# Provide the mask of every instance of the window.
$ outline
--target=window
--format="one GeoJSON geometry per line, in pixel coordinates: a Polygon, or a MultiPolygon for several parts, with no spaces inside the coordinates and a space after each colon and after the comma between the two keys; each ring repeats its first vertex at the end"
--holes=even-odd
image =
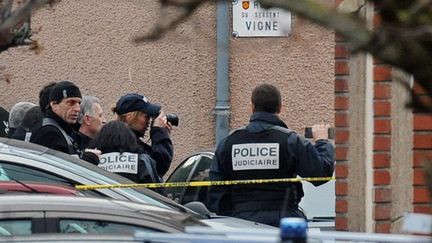
{"type": "MultiPolygon", "coordinates": [[[[44,171],[36,168],[27,167],[22,165],[18,165],[2,162],[0,160],[0,181],[18,181],[25,184],[29,182],[33,182],[51,184],[58,184],[69,187],[74,187],[77,183],[56,175],[44,171]]],[[[80,195],[99,197],[103,197],[99,193],[94,191],[88,190],[83,190],[79,192],[79,196],[80,195]]]]}
{"type": "MultiPolygon", "coordinates": [[[[209,177],[209,170],[212,159],[206,156],[200,156],[200,157],[197,161],[197,165],[194,171],[190,180],[191,181],[207,181],[209,177]]],[[[207,186],[204,186],[200,187],[188,187],[185,191],[184,195],[183,196],[182,204],[193,201],[198,201],[202,202],[206,205],[207,197],[207,192],[208,188],[207,186]]]]}
{"type": "Polygon", "coordinates": [[[0,162],[0,174],[1,172],[0,180],[17,180],[23,182],[23,181],[34,182],[42,182],[57,183],[70,186],[71,185],[67,180],[52,174],[39,170],[19,165],[10,164],[8,163],[0,162]]]}
{"type": "Polygon", "coordinates": [[[59,222],[60,233],[69,233],[92,234],[111,234],[132,235],[138,232],[159,232],[156,230],[151,228],[147,228],[142,226],[138,226],[114,222],[95,220],[66,219],[61,219],[59,222]]]}
{"type": "Polygon", "coordinates": [[[195,163],[199,156],[192,156],[179,166],[169,179],[170,182],[185,182],[188,178],[195,164],[195,163]]]}
{"type": "Polygon", "coordinates": [[[21,219],[19,220],[0,220],[0,236],[6,236],[25,235],[31,235],[32,233],[32,223],[30,219],[21,219]]]}
{"type": "MultiPolygon", "coordinates": [[[[174,172],[170,177],[167,182],[186,182],[189,178],[191,172],[194,167],[199,156],[192,156],[183,162],[174,172]]],[[[185,190],[185,188],[183,187],[172,187],[166,189],[169,197],[178,202],[181,200],[181,197],[185,190]]]]}
{"type": "Polygon", "coordinates": [[[204,181],[208,180],[210,167],[212,160],[211,158],[205,156],[201,156],[197,162],[198,164],[192,175],[191,181],[204,181]]]}

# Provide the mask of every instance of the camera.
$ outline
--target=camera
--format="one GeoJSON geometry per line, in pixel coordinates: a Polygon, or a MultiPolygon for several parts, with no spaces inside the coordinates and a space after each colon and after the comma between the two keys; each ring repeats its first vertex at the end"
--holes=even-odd
{"type": "MultiPolygon", "coordinates": [[[[174,126],[178,126],[179,122],[179,116],[178,118],[177,114],[173,113],[167,113],[169,114],[165,114],[167,121],[169,122],[174,126]]],[[[155,118],[159,116],[160,113],[152,117],[153,118],[152,125],[153,127],[153,122],[155,118]]]]}
{"type": "Polygon", "coordinates": [[[179,123],[179,119],[177,115],[173,113],[168,113],[170,114],[166,114],[166,118],[168,122],[169,122],[174,126],[178,126],[179,123]]]}
{"type": "MultiPolygon", "coordinates": [[[[305,127],[305,138],[313,138],[312,129],[312,127],[305,127]]],[[[330,139],[334,139],[335,137],[335,127],[334,129],[333,127],[328,129],[328,138],[330,139]]]]}

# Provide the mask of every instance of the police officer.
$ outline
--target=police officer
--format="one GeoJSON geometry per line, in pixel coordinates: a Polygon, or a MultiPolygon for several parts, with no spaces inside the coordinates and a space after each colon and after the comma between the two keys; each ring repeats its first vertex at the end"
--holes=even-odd
{"type": "MultiPolygon", "coordinates": [[[[141,152],[134,133],[124,122],[118,121],[111,121],[104,125],[96,137],[90,142],[89,147],[91,148],[95,148],[101,152],[101,156],[98,160],[88,161],[93,163],[101,168],[111,172],[116,173],[129,179],[137,183],[158,183],[162,182],[162,178],[158,174],[156,168],[156,162],[147,154],[141,152]]],[[[152,189],[163,195],[166,195],[164,188],[152,189]]]]}
{"type": "Polygon", "coordinates": [[[46,115],[41,124],[34,128],[31,135],[30,142],[38,144],[66,153],[74,155],[82,156],[82,152],[79,148],[79,145],[77,141],[77,133],[74,129],[74,127],[77,122],[78,116],[80,109],[81,97],[81,93],[78,87],[70,81],[60,81],[51,88],[49,96],[49,105],[46,111],[46,115]]]}
{"type": "MultiPolygon", "coordinates": [[[[286,178],[299,176],[304,177],[327,177],[332,176],[334,168],[334,148],[328,140],[328,125],[316,125],[312,127],[315,143],[313,144],[286,127],[288,126],[277,116],[281,109],[281,96],[279,91],[275,86],[268,84],[261,84],[254,89],[251,97],[253,114],[250,118],[250,123],[245,127],[235,130],[218,144],[210,169],[209,180],[226,180],[261,179],[286,178]]],[[[210,187],[208,195],[208,205],[211,210],[219,214],[242,218],[253,221],[275,226],[279,225],[280,217],[306,217],[298,207],[299,202],[303,196],[302,183],[273,183],[268,184],[221,186],[210,187]]],[[[317,182],[313,185],[318,185],[325,182],[317,182]]]]}
{"type": "Polygon", "coordinates": [[[148,154],[156,163],[158,174],[162,177],[168,170],[173,157],[173,146],[170,137],[170,132],[172,129],[172,125],[168,121],[163,111],[161,111],[161,106],[150,102],[146,97],[136,93],[131,93],[125,95],[120,98],[113,109],[113,110],[117,115],[119,120],[125,122],[132,130],[136,136],[137,141],[142,153],[148,154]],[[146,131],[150,127],[150,133],[151,145],[147,144],[144,138],[146,131]]]}

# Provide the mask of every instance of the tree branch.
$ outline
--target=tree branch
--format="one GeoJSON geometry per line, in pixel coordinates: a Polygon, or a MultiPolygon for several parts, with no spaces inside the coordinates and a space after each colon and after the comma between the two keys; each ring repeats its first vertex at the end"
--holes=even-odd
{"type": "Polygon", "coordinates": [[[12,12],[12,0],[7,0],[6,3],[1,5],[0,40],[0,52],[14,46],[30,44],[30,42],[26,42],[25,40],[30,38],[30,16],[32,12],[37,10],[46,5],[52,5],[61,1],[62,0],[29,0],[25,2],[14,10],[12,12]]]}
{"type": "MultiPolygon", "coordinates": [[[[150,33],[140,36],[135,37],[134,40],[135,43],[140,43],[149,41],[153,41],[157,40],[161,38],[168,32],[174,29],[179,25],[185,21],[190,18],[190,17],[200,5],[211,0],[160,0],[161,4],[162,10],[172,6],[177,7],[181,9],[182,13],[175,17],[170,19],[166,24],[160,20],[153,28],[150,33]]],[[[163,18],[164,16],[160,16],[163,18]]]]}

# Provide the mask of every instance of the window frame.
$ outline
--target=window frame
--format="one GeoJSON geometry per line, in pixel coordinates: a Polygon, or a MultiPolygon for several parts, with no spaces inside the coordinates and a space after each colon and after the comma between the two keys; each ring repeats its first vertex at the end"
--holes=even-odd
{"type": "MultiPolygon", "coordinates": [[[[34,211],[22,212],[10,211],[12,212],[8,212],[4,213],[0,212],[0,221],[10,221],[29,220],[31,223],[31,228],[32,232],[31,235],[37,234],[40,233],[45,233],[45,226],[46,224],[44,216],[44,212],[34,211]]],[[[14,236],[19,236],[17,235],[11,235],[14,236]]],[[[24,235],[19,235],[22,236],[26,236],[24,235]]]]}

